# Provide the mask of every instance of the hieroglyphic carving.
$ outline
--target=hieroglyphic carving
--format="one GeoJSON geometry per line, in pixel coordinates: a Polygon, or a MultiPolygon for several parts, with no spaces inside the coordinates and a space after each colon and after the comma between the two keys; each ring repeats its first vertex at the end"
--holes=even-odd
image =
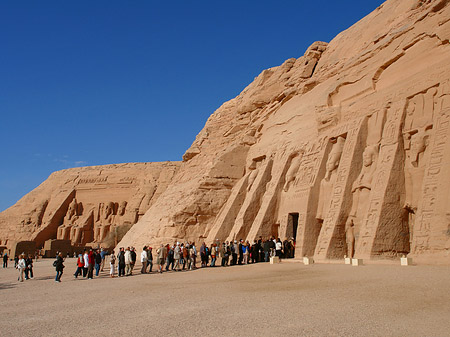
{"type": "Polygon", "coordinates": [[[405,209],[409,230],[409,237],[410,245],[412,245],[414,230],[418,208],[422,194],[422,183],[424,179],[424,175],[430,152],[429,149],[429,140],[433,127],[434,103],[437,92],[437,88],[433,87],[424,91],[409,98],[406,109],[405,125],[403,133],[404,141],[404,147],[406,156],[404,165],[405,175],[405,200],[403,208],[405,209]]]}
{"type": "Polygon", "coordinates": [[[430,145],[431,145],[430,158],[428,166],[425,170],[425,174],[423,182],[422,193],[422,200],[419,206],[414,228],[413,243],[412,250],[414,254],[419,254],[430,249],[429,242],[433,218],[435,214],[435,204],[438,197],[438,189],[445,150],[448,145],[449,138],[450,116],[450,111],[446,110],[441,112],[434,124],[434,133],[430,145]]]}

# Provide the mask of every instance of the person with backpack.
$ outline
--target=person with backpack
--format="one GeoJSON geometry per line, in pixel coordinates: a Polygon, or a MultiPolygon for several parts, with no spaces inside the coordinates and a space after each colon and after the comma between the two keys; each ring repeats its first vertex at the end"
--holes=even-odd
{"type": "Polygon", "coordinates": [[[167,251],[166,248],[162,243],[159,249],[158,247],[157,254],[157,262],[159,270],[159,273],[162,274],[163,272],[163,266],[165,262],[166,258],[167,251]]]}
{"type": "Polygon", "coordinates": [[[59,252],[54,263],[55,269],[56,269],[56,273],[55,282],[61,282],[61,275],[62,277],[64,267],[65,267],[63,263],[64,261],[63,257],[61,252],[59,252]]]}

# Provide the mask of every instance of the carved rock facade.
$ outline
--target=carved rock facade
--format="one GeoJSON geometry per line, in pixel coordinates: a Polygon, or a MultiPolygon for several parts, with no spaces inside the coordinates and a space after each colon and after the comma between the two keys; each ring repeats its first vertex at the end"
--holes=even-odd
{"type": "Polygon", "coordinates": [[[238,97],[224,104],[209,118],[204,128],[183,158],[184,162],[173,182],[157,202],[127,234],[119,245],[155,243],[177,240],[199,240],[203,241],[242,239],[251,241],[262,236],[296,237],[296,256],[313,256],[318,260],[341,258],[348,255],[364,258],[391,258],[407,254],[430,261],[431,257],[448,258],[450,246],[450,208],[449,203],[450,177],[450,85],[450,6],[447,1],[388,1],[329,43],[316,42],[299,59],[290,59],[280,66],[263,71],[238,97]]]}
{"type": "MultiPolygon", "coordinates": [[[[261,236],[296,237],[296,257],[313,256],[317,260],[337,259],[349,255],[361,258],[393,258],[405,253],[428,262],[441,259],[448,260],[450,249],[450,108],[450,0],[390,0],[328,43],[315,42],[302,57],[289,59],[280,66],[265,70],[236,98],[225,103],[211,115],[203,129],[183,157],[183,162],[167,188],[123,238],[118,246],[139,246],[185,240],[204,241],[242,239],[252,241],[261,236]]],[[[92,241],[101,238],[105,226],[111,226],[119,212],[119,200],[102,199],[88,207],[83,206],[83,213],[79,216],[75,202],[67,215],[73,196],[62,213],[61,223],[71,228],[60,232],[60,237],[79,240],[75,229],[84,224],[86,216],[90,216],[94,227],[92,241]]],[[[33,214],[39,219],[45,199],[33,214]]],[[[76,196],[76,204],[83,201],[76,196]]]]}
{"type": "Polygon", "coordinates": [[[42,247],[44,241],[51,239],[69,240],[73,246],[84,246],[88,245],[110,247],[114,246],[127,230],[141,218],[147,210],[165,190],[179,167],[180,163],[164,162],[166,163],[134,163],[69,169],[53,173],[47,180],[12,207],[0,213],[0,236],[1,244],[11,248],[17,242],[29,240],[35,241],[38,247],[42,247]]]}

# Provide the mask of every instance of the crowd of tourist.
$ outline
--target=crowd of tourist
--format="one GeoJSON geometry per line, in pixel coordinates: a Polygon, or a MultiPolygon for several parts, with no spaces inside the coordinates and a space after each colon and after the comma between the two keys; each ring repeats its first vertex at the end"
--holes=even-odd
{"type": "MultiPolygon", "coordinates": [[[[261,237],[250,245],[250,241],[238,240],[222,242],[217,240],[209,246],[203,242],[198,248],[194,242],[176,242],[172,244],[162,244],[156,249],[155,256],[157,268],[156,272],[192,270],[197,268],[198,259],[201,268],[222,266],[223,267],[263,262],[268,262],[271,256],[276,256],[280,258],[294,258],[295,244],[294,238],[283,240],[271,238],[264,240],[261,237]]],[[[106,260],[109,255],[109,277],[121,277],[133,275],[134,269],[138,256],[134,247],[119,248],[117,254],[113,250],[110,254],[106,249],[87,249],[77,256],[76,263],[75,278],[81,277],[89,279],[94,279],[94,270],[96,278],[104,269],[106,260]]],[[[15,266],[19,272],[18,281],[33,278],[33,255],[26,256],[22,254],[15,259],[15,266]]],[[[141,265],[140,274],[146,274],[153,272],[153,248],[149,246],[144,246],[139,257],[141,265]]],[[[65,266],[65,259],[61,253],[57,253],[56,259],[53,264],[56,271],[55,281],[60,282],[65,266]]],[[[3,257],[3,268],[7,267],[8,257],[6,253],[3,257]]]]}

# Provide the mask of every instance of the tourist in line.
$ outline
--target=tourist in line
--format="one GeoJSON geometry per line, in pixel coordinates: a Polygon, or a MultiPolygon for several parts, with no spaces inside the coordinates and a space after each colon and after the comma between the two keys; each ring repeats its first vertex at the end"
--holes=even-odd
{"type": "Polygon", "coordinates": [[[282,254],[282,243],[280,239],[281,238],[277,238],[275,245],[275,256],[279,257],[281,260],[282,254]]]}
{"type": "Polygon", "coordinates": [[[95,274],[97,278],[99,275],[100,270],[102,262],[102,259],[100,250],[97,250],[95,254],[95,269],[96,273],[95,274]]]}
{"type": "Polygon", "coordinates": [[[115,267],[116,257],[114,253],[114,251],[113,250],[110,256],[110,277],[113,278],[115,273],[115,267]]]}
{"type": "Polygon", "coordinates": [[[190,262],[189,269],[192,270],[197,268],[196,266],[197,250],[195,246],[195,242],[192,242],[189,246],[190,262]]]}
{"type": "Polygon", "coordinates": [[[16,267],[17,268],[19,273],[18,277],[18,281],[21,282],[25,281],[24,280],[24,271],[26,267],[26,263],[23,257],[23,255],[21,255],[18,257],[18,261],[16,267]]]}
{"type": "Polygon", "coordinates": [[[174,253],[173,246],[171,247],[170,248],[169,243],[166,247],[167,251],[166,264],[166,271],[169,271],[170,266],[172,271],[174,267],[174,253]]]}
{"type": "Polygon", "coordinates": [[[141,255],[141,262],[142,266],[141,270],[141,274],[145,274],[146,272],[147,265],[148,259],[147,246],[144,246],[141,255]]]}
{"type": "Polygon", "coordinates": [[[210,266],[213,267],[215,267],[216,258],[217,252],[217,248],[216,244],[212,244],[210,250],[211,258],[211,262],[210,266]]]}
{"type": "Polygon", "coordinates": [[[241,239],[238,246],[239,252],[239,257],[238,264],[241,265],[242,265],[243,261],[243,254],[244,256],[243,248],[244,244],[242,239],[241,239]]]}
{"type": "Polygon", "coordinates": [[[14,260],[14,264],[15,262],[14,267],[17,268],[18,260],[19,262],[19,258],[16,254],[15,256],[14,260]]]}
{"type": "Polygon", "coordinates": [[[3,256],[3,268],[7,268],[8,264],[8,255],[6,251],[3,256]]]}
{"type": "Polygon", "coordinates": [[[78,255],[77,262],[77,267],[76,271],[74,275],[75,278],[79,277],[78,276],[83,274],[84,265],[84,263],[85,265],[83,255],[81,253],[78,255]]]}
{"type": "Polygon", "coordinates": [[[92,249],[90,249],[88,255],[88,267],[87,278],[89,279],[93,279],[93,272],[95,261],[95,257],[94,253],[92,249]]]}
{"type": "Polygon", "coordinates": [[[61,252],[60,251],[56,258],[55,264],[56,274],[55,281],[57,282],[61,282],[61,275],[62,277],[64,267],[65,267],[63,263],[64,261],[63,257],[61,252]]]}
{"type": "Polygon", "coordinates": [[[158,247],[157,254],[157,262],[159,270],[159,273],[162,274],[163,270],[163,266],[165,262],[166,258],[166,248],[162,243],[159,249],[158,247]]]}
{"type": "Polygon", "coordinates": [[[182,251],[183,259],[183,265],[182,270],[185,270],[185,268],[189,269],[190,263],[189,250],[189,246],[187,242],[183,247],[182,251]]]}
{"type": "Polygon", "coordinates": [[[249,247],[246,242],[245,244],[241,245],[242,253],[243,257],[242,262],[244,265],[248,264],[249,248],[249,247]]]}
{"type": "Polygon", "coordinates": [[[25,259],[26,268],[25,269],[25,278],[26,280],[31,279],[33,279],[34,275],[33,274],[33,261],[32,254],[30,254],[29,253],[28,258],[25,259]]]}
{"type": "Polygon", "coordinates": [[[207,255],[206,246],[205,242],[203,242],[200,248],[201,265],[201,269],[202,268],[207,266],[207,255]]]}
{"type": "Polygon", "coordinates": [[[152,272],[153,264],[152,247],[148,247],[147,252],[147,264],[149,267],[149,273],[151,273],[152,272]]]}
{"type": "Polygon", "coordinates": [[[123,247],[121,247],[118,256],[118,276],[121,277],[125,276],[126,261],[125,260],[125,252],[123,247]]]}
{"type": "Polygon", "coordinates": [[[136,251],[135,253],[135,248],[133,247],[131,247],[130,251],[131,261],[130,266],[131,270],[130,271],[130,275],[132,275],[133,271],[137,258],[136,251]]]}
{"type": "Polygon", "coordinates": [[[180,266],[181,250],[179,242],[177,242],[174,248],[174,255],[173,253],[174,263],[173,270],[177,271],[181,271],[180,266]]]}
{"type": "Polygon", "coordinates": [[[84,278],[88,276],[87,275],[89,264],[89,256],[87,250],[84,250],[83,261],[84,259],[83,276],[84,278]]]}
{"type": "Polygon", "coordinates": [[[104,272],[104,268],[106,256],[108,252],[102,248],[101,249],[100,253],[101,259],[101,269],[100,271],[104,272]]]}
{"type": "Polygon", "coordinates": [[[184,245],[185,244],[181,243],[180,248],[180,259],[179,261],[180,269],[183,269],[184,271],[185,266],[185,262],[184,249],[184,245]]]}
{"type": "Polygon", "coordinates": [[[127,247],[125,251],[125,274],[126,276],[130,276],[132,272],[131,267],[132,260],[131,257],[131,252],[130,247],[127,247]]]}

